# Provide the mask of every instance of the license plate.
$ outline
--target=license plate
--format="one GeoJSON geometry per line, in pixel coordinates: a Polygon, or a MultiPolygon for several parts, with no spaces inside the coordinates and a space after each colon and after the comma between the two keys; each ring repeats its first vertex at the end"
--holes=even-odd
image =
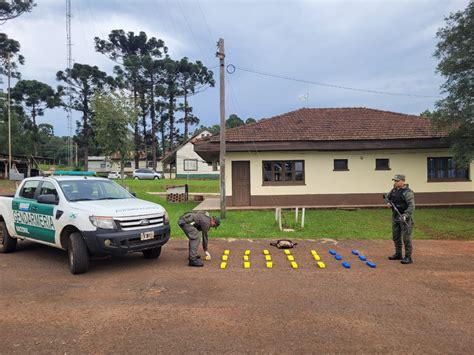
{"type": "Polygon", "coordinates": [[[148,231],[150,232],[142,232],[140,235],[140,240],[142,241],[149,240],[154,238],[154,232],[152,231],[148,231]]]}

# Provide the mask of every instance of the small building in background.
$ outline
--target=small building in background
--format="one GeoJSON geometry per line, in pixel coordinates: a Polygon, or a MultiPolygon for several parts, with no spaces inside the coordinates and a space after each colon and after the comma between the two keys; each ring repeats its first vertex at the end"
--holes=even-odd
{"type": "Polygon", "coordinates": [[[218,158],[208,162],[206,161],[194,151],[194,143],[204,138],[208,138],[212,135],[209,131],[204,130],[191,138],[178,147],[164,158],[162,160],[163,164],[176,168],[176,178],[195,179],[218,179],[220,175],[219,169],[218,158]]]}
{"type": "MultiPolygon", "coordinates": [[[[120,156],[116,152],[109,157],[105,156],[88,156],[88,171],[106,174],[116,171],[120,172],[121,168],[120,156]]],[[[131,175],[135,169],[135,163],[133,159],[129,159],[125,161],[124,171],[126,175],[131,175]]],[[[152,169],[153,161],[147,161],[143,153],[142,155],[141,153],[139,161],[139,169],[145,168],[152,169]]],[[[156,171],[159,172],[163,172],[163,169],[161,161],[158,161],[156,171]]]]}

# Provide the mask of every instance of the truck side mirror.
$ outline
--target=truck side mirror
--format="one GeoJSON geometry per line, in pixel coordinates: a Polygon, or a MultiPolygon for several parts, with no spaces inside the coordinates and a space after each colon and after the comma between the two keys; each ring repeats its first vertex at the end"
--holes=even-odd
{"type": "Polygon", "coordinates": [[[131,195],[135,197],[136,197],[136,193],[134,192],[130,192],[131,195]]]}
{"type": "Polygon", "coordinates": [[[42,194],[44,195],[39,195],[37,201],[39,202],[37,203],[50,204],[57,204],[57,199],[56,195],[52,194],[42,194]]]}

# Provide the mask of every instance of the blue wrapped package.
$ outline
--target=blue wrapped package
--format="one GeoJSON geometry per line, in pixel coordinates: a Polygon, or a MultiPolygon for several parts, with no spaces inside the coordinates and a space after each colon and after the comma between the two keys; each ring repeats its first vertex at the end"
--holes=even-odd
{"type": "Polygon", "coordinates": [[[357,250],[352,250],[352,254],[355,255],[359,255],[359,251],[357,250]]]}
{"type": "Polygon", "coordinates": [[[336,260],[342,260],[342,257],[341,256],[336,254],[335,257],[336,260]]]}
{"type": "Polygon", "coordinates": [[[335,250],[331,249],[330,251],[329,249],[329,253],[332,255],[336,255],[337,254],[335,250]]]}
{"type": "Polygon", "coordinates": [[[376,264],[370,261],[366,261],[368,262],[366,263],[369,267],[374,268],[376,268],[376,264]]]}
{"type": "Polygon", "coordinates": [[[367,260],[365,256],[364,255],[360,255],[359,258],[360,260],[365,261],[367,260]]]}
{"type": "Polygon", "coordinates": [[[342,265],[346,268],[350,268],[350,264],[348,262],[344,261],[343,263],[342,261],[342,265]]]}

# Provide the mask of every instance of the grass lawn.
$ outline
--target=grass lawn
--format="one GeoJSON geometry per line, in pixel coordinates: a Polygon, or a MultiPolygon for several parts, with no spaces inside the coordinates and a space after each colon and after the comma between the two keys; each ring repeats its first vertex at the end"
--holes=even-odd
{"type": "MultiPolygon", "coordinates": [[[[283,211],[283,219],[288,226],[294,228],[295,232],[280,232],[276,222],[274,210],[242,211],[227,211],[226,218],[218,229],[211,231],[211,238],[247,238],[251,239],[262,238],[311,238],[354,239],[391,239],[391,213],[389,209],[359,209],[354,211],[338,210],[306,210],[304,230],[294,224],[294,211],[283,211]]],[[[474,208],[445,208],[441,209],[429,208],[418,208],[415,213],[415,225],[413,237],[417,239],[445,239],[474,240],[474,208]]],[[[141,192],[136,196],[144,199],[158,203],[166,208],[170,216],[173,237],[184,238],[184,234],[177,225],[177,221],[180,215],[193,209],[197,204],[193,202],[182,204],[172,204],[167,202],[165,198],[141,192]]],[[[217,211],[212,214],[220,215],[217,211]]]]}
{"type": "Polygon", "coordinates": [[[215,180],[175,179],[171,180],[167,179],[157,180],[136,180],[128,178],[122,181],[120,180],[115,180],[120,184],[129,188],[129,191],[137,193],[148,192],[165,192],[168,185],[181,185],[188,184],[188,191],[191,193],[218,193],[220,180],[215,180]]]}
{"type": "MultiPolygon", "coordinates": [[[[227,217],[218,229],[211,232],[211,238],[273,238],[322,238],[345,239],[391,239],[391,214],[389,209],[361,209],[353,211],[337,210],[307,210],[305,218],[305,229],[294,226],[294,212],[289,210],[283,211],[283,220],[290,227],[294,227],[295,232],[280,232],[274,218],[274,210],[242,211],[227,211],[227,217]]],[[[474,208],[418,208],[415,212],[415,218],[414,239],[445,239],[474,240],[474,208]]],[[[177,225],[177,221],[180,215],[187,211],[191,211],[198,203],[192,202],[181,204],[169,204],[164,197],[149,194],[146,192],[165,192],[165,185],[179,185],[188,183],[190,192],[202,193],[219,191],[219,180],[188,180],[184,179],[168,180],[157,180],[147,181],[126,179],[123,184],[131,191],[137,193],[137,197],[161,204],[166,208],[170,216],[173,237],[184,238],[184,234],[177,225]]],[[[0,179],[0,191],[11,194],[15,192],[15,182],[0,179]]],[[[213,213],[219,216],[219,211],[213,213]]]]}

